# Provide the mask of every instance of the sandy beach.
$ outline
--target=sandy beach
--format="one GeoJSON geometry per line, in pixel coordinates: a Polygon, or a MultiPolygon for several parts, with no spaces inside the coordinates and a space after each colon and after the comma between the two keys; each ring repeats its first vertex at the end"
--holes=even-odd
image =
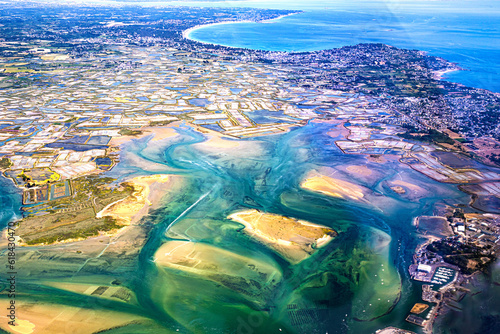
{"type": "Polygon", "coordinates": [[[433,78],[437,80],[442,80],[444,75],[448,73],[449,73],[461,70],[461,69],[457,67],[457,68],[441,70],[439,71],[434,71],[433,74],[433,78]]]}
{"type": "MultiPolygon", "coordinates": [[[[187,29],[182,32],[182,37],[186,39],[190,39],[192,40],[194,39],[189,38],[189,34],[193,31],[198,29],[207,27],[220,25],[227,24],[246,23],[251,23],[254,21],[244,20],[242,21],[228,21],[212,23],[210,24],[198,25],[187,29]]],[[[200,43],[209,44],[213,44],[211,43],[202,42],[200,43]]],[[[196,41],[199,42],[201,41],[196,41]]]]}
{"type": "MultiPolygon", "coordinates": [[[[257,22],[248,20],[238,21],[229,21],[219,22],[201,25],[198,25],[187,29],[182,32],[182,37],[186,39],[188,39],[205,44],[212,44],[214,43],[209,43],[196,40],[189,37],[190,33],[197,29],[226,24],[247,23],[267,23],[265,24],[273,23],[273,21],[277,20],[293,15],[300,13],[298,12],[294,13],[292,13],[284,15],[282,15],[272,19],[260,21],[257,22]]],[[[236,47],[226,46],[227,47],[235,48],[236,47]]]]}
{"type": "Polygon", "coordinates": [[[228,218],[244,225],[244,232],[260,241],[271,248],[291,263],[296,264],[307,258],[311,255],[319,248],[324,246],[331,241],[336,234],[334,230],[328,227],[279,215],[261,212],[255,209],[232,213],[228,218]]]}

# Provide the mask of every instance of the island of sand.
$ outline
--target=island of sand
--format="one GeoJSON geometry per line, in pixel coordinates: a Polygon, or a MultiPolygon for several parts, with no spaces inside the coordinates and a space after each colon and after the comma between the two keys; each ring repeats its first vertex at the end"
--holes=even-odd
{"type": "Polygon", "coordinates": [[[342,198],[346,199],[347,198],[355,200],[360,200],[364,197],[364,193],[363,188],[359,186],[349,182],[337,179],[325,175],[321,175],[315,171],[308,174],[305,179],[300,185],[302,188],[334,197],[342,198]]]}
{"type": "Polygon", "coordinates": [[[275,214],[264,213],[254,209],[233,213],[228,218],[244,225],[243,231],[261,242],[272,249],[286,260],[293,264],[297,264],[312,255],[319,248],[323,247],[333,239],[337,234],[334,230],[328,227],[275,214]]]}

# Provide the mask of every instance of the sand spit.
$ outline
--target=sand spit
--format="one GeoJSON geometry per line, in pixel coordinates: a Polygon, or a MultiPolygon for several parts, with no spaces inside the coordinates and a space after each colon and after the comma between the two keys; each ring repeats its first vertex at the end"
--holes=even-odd
{"type": "Polygon", "coordinates": [[[316,172],[311,172],[301,184],[300,186],[305,189],[324,194],[329,196],[341,198],[349,198],[355,200],[362,200],[365,194],[362,187],[349,182],[337,179],[332,178],[324,175],[319,174],[316,172]]]}
{"type": "Polygon", "coordinates": [[[231,214],[228,218],[244,225],[244,232],[257,239],[275,251],[280,255],[291,263],[296,264],[307,258],[314,253],[317,249],[324,246],[331,241],[336,234],[334,230],[325,226],[310,223],[305,221],[274,214],[264,213],[257,210],[247,210],[231,214]]]}
{"type": "Polygon", "coordinates": [[[111,217],[116,219],[120,223],[124,225],[129,225],[136,222],[149,212],[149,207],[158,202],[161,198],[162,193],[159,190],[151,191],[153,185],[158,183],[163,185],[162,188],[166,187],[170,180],[170,176],[161,174],[163,175],[156,175],[136,177],[126,182],[134,187],[134,192],[126,198],[110,204],[105,207],[104,209],[97,213],[96,218],[111,217]]]}

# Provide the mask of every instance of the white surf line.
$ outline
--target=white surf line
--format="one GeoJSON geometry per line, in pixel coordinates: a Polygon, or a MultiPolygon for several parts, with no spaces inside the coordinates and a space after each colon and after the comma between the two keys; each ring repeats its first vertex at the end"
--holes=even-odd
{"type": "MultiPolygon", "coordinates": [[[[215,186],[211,188],[212,189],[203,195],[195,202],[185,210],[173,221],[167,226],[164,233],[166,234],[173,224],[174,224],[187,213],[200,202],[208,195],[209,195],[215,186]]],[[[190,238],[189,241],[191,241],[190,238]]]]}

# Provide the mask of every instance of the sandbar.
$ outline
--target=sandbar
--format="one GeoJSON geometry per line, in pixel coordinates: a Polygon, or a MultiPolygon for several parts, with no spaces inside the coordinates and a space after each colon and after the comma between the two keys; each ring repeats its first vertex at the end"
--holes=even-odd
{"type": "Polygon", "coordinates": [[[392,186],[391,189],[392,190],[396,193],[399,194],[405,194],[406,192],[406,191],[403,187],[399,186],[392,186]]]}
{"type": "Polygon", "coordinates": [[[269,262],[245,256],[214,246],[200,242],[180,241],[169,241],[161,246],[156,252],[154,256],[154,261],[157,265],[180,270],[201,276],[206,279],[214,281],[230,287],[242,280],[259,282],[261,286],[273,286],[281,280],[282,275],[278,267],[269,262]]]}
{"type": "MultiPolygon", "coordinates": [[[[56,333],[61,334],[82,334],[95,333],[122,326],[139,321],[152,321],[148,319],[134,314],[113,311],[102,309],[90,309],[64,305],[26,301],[22,300],[16,300],[17,326],[8,326],[5,315],[0,316],[0,328],[11,333],[15,333],[28,334],[32,333],[43,334],[52,334],[56,333]]],[[[0,307],[5,310],[9,303],[8,299],[0,299],[0,307]]]]}
{"type": "Polygon", "coordinates": [[[300,185],[302,188],[334,197],[343,198],[349,198],[355,200],[362,200],[365,194],[362,187],[349,182],[333,178],[328,176],[322,175],[314,171],[308,174],[306,178],[300,185]]]}
{"type": "Polygon", "coordinates": [[[79,283],[55,281],[46,281],[42,284],[53,287],[58,289],[95,297],[112,300],[114,301],[139,305],[134,292],[126,287],[118,285],[101,284],[97,283],[92,284],[86,283],[79,283]]]}
{"type": "Polygon", "coordinates": [[[337,234],[334,230],[328,227],[304,221],[275,214],[266,213],[253,209],[238,212],[231,214],[228,218],[244,225],[243,231],[268,246],[285,259],[294,264],[298,263],[312,255],[317,249],[322,247],[329,243],[337,234]]]}

